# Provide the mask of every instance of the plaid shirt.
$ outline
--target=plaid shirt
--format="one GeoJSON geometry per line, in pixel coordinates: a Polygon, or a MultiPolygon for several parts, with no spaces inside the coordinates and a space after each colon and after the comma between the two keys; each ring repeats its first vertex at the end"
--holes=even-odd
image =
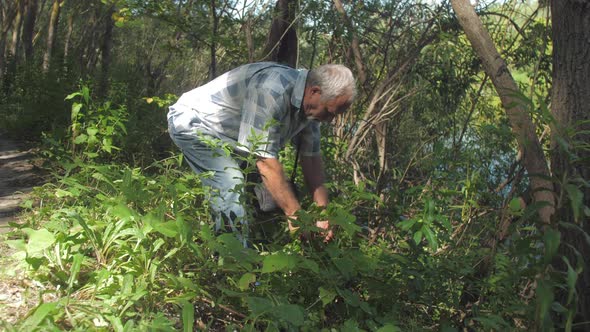
{"type": "Polygon", "coordinates": [[[255,154],[262,157],[278,158],[278,154],[288,141],[301,139],[300,152],[301,156],[312,156],[320,154],[320,122],[308,120],[301,108],[308,70],[299,70],[269,62],[244,65],[230,71],[208,83],[184,94],[180,98],[170,109],[169,116],[178,130],[195,131],[214,136],[234,144],[236,149],[255,154]]]}

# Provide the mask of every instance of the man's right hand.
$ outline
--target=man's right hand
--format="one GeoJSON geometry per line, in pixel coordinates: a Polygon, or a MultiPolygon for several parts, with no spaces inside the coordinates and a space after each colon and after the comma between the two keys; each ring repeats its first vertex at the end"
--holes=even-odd
{"type": "MultiPolygon", "coordinates": [[[[325,220],[327,221],[317,221],[316,223],[316,227],[317,227],[324,230],[325,231],[320,231],[320,236],[324,237],[323,242],[326,243],[332,240],[334,235],[332,229],[331,231],[329,221],[325,220]]],[[[293,225],[291,220],[297,218],[294,216],[290,216],[288,221],[288,225],[289,231],[292,234],[296,232],[300,227],[297,227],[293,225]]],[[[301,235],[304,238],[309,238],[309,234],[305,233],[301,235]]]]}

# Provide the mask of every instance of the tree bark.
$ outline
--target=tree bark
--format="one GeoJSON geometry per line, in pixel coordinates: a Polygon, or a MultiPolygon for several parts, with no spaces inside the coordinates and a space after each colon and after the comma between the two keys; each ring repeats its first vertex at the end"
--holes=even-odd
{"type": "Polygon", "coordinates": [[[63,0],[54,0],[53,3],[50,16],[50,20],[48,28],[47,41],[46,49],[44,54],[42,68],[44,73],[47,73],[49,71],[55,43],[58,29],[59,19],[61,4],[63,0]]]}
{"type": "Polygon", "coordinates": [[[36,22],[36,18],[38,6],[38,0],[28,0],[26,2],[25,15],[22,38],[24,46],[25,60],[27,63],[31,63],[33,59],[33,43],[34,31],[36,22]]]}
{"type": "Polygon", "coordinates": [[[209,77],[208,75],[209,80],[213,80],[216,76],[216,54],[217,46],[218,28],[218,24],[219,18],[217,14],[216,5],[216,0],[210,0],[210,18],[211,30],[210,53],[210,58],[209,73],[209,77]]]}
{"type": "Polygon", "coordinates": [[[351,49],[354,57],[354,61],[357,71],[358,79],[361,86],[363,86],[367,78],[367,74],[363,60],[360,50],[360,44],[353,25],[352,20],[348,16],[341,1],[339,0],[333,0],[337,11],[342,15],[344,22],[348,29],[351,34],[351,49]]]}
{"type": "Polygon", "coordinates": [[[7,44],[8,32],[13,23],[16,13],[17,6],[9,6],[3,3],[0,3],[0,62],[0,85],[4,84],[4,75],[6,67],[6,60],[7,44]]]}
{"type": "Polygon", "coordinates": [[[520,150],[523,155],[523,163],[530,179],[530,185],[533,196],[535,202],[544,204],[538,211],[539,216],[543,223],[549,224],[555,208],[554,201],[553,183],[549,180],[550,176],[549,169],[542,148],[535,131],[535,127],[527,110],[518,96],[521,95],[517,86],[505,62],[496,49],[492,39],[479,18],[469,0],[451,0],[451,4],[456,14],[460,24],[464,30],[474,49],[482,61],[485,72],[491,79],[499,95],[520,150]]]}
{"type": "Polygon", "coordinates": [[[71,38],[73,31],[74,12],[73,12],[68,15],[67,24],[68,28],[65,36],[64,43],[64,65],[68,62],[68,58],[70,49],[71,38]]]}
{"type": "Polygon", "coordinates": [[[108,9],[104,19],[104,32],[100,48],[101,48],[101,72],[99,84],[98,89],[98,96],[103,97],[107,96],[109,85],[109,73],[112,60],[113,31],[114,27],[114,22],[112,17],[115,11],[114,5],[111,5],[108,9]]]}
{"type": "Polygon", "coordinates": [[[10,53],[12,57],[12,63],[16,64],[19,54],[18,54],[20,46],[21,34],[22,29],[25,4],[25,0],[21,0],[17,2],[17,10],[12,31],[12,41],[10,49],[10,53]]]}
{"type": "Polygon", "coordinates": [[[297,2],[294,0],[277,0],[275,11],[275,15],[272,22],[267,43],[264,50],[264,60],[270,61],[274,61],[287,64],[292,67],[297,67],[298,45],[298,39],[296,31],[294,27],[295,15],[297,2]]]}
{"type": "MultiPolygon", "coordinates": [[[[568,193],[563,186],[569,183],[578,186],[583,195],[582,206],[590,207],[590,187],[580,185],[576,178],[587,182],[590,178],[590,149],[581,145],[590,143],[590,70],[590,1],[572,0],[552,0],[551,5],[553,49],[553,65],[551,107],[556,122],[551,141],[552,153],[551,164],[554,175],[562,181],[558,181],[558,192],[563,192],[566,198],[568,193]],[[566,132],[575,129],[576,137],[568,137],[566,132]],[[559,140],[568,143],[567,151],[559,144],[559,140]]],[[[576,286],[577,296],[577,303],[561,303],[568,307],[577,309],[577,315],[574,322],[580,323],[579,328],[584,331],[590,331],[590,244],[586,242],[581,231],[565,228],[561,231],[562,237],[559,256],[565,256],[574,268],[579,264],[585,267],[578,277],[576,286]],[[580,262],[571,246],[581,254],[580,262]]],[[[590,235],[590,222],[581,210],[577,219],[573,209],[582,209],[572,205],[571,197],[558,205],[559,221],[576,224],[590,235]]],[[[567,267],[559,260],[557,267],[567,271],[567,267]]],[[[567,297],[567,293],[562,299],[567,297]]]]}

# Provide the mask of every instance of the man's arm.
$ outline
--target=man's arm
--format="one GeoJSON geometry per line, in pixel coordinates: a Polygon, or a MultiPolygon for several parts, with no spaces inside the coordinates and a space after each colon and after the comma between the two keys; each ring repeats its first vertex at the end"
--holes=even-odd
{"type": "MultiPolygon", "coordinates": [[[[325,179],[324,172],[324,168],[321,156],[313,156],[311,157],[302,157],[301,162],[302,170],[305,182],[315,203],[319,206],[326,207],[329,201],[327,188],[324,185],[325,179]]],[[[328,231],[321,233],[324,238],[324,242],[330,241],[333,237],[333,232],[330,228],[329,220],[317,221],[315,226],[328,231]]]]}
{"type": "Polygon", "coordinates": [[[314,156],[310,157],[302,157],[300,161],[305,182],[315,203],[319,206],[327,206],[329,201],[328,192],[324,185],[325,179],[324,172],[324,168],[321,156],[314,156]]]}
{"type": "Polygon", "coordinates": [[[297,211],[301,208],[300,204],[287,181],[281,163],[275,158],[264,158],[260,157],[256,163],[264,184],[271,194],[275,201],[288,217],[293,217],[296,211],[297,211]]]}

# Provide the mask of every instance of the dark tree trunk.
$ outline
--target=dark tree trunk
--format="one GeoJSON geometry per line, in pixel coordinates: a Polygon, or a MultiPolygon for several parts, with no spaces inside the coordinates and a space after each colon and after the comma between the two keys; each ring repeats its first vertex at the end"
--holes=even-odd
{"type": "Polygon", "coordinates": [[[113,42],[113,36],[114,22],[112,18],[113,14],[115,10],[114,6],[110,6],[107,11],[104,21],[104,32],[101,45],[101,71],[99,84],[98,89],[98,96],[104,97],[107,95],[109,86],[109,73],[112,60],[112,54],[111,54],[113,42]]]}
{"type": "MultiPolygon", "coordinates": [[[[590,4],[589,0],[552,0],[551,4],[553,45],[553,67],[552,112],[556,121],[556,127],[552,139],[552,170],[557,179],[564,180],[577,185],[583,193],[582,205],[590,207],[590,187],[581,185],[575,179],[582,179],[586,181],[590,180],[590,149],[580,145],[590,143],[590,60],[590,4]],[[575,129],[577,133],[574,139],[565,135],[566,129],[575,129]],[[566,152],[558,143],[558,139],[562,139],[570,144],[566,152]]],[[[567,257],[574,269],[578,263],[585,267],[578,278],[576,289],[578,298],[576,303],[567,304],[571,308],[576,308],[575,322],[580,323],[577,327],[580,331],[590,331],[590,245],[579,230],[564,228],[562,232],[560,254],[567,257]],[[580,252],[583,262],[579,262],[572,248],[580,252]]],[[[558,221],[576,224],[590,235],[590,222],[581,210],[579,215],[574,212],[570,198],[559,203],[558,221]]],[[[563,186],[567,183],[560,182],[559,190],[563,192],[563,186]]],[[[568,269],[562,264],[556,264],[561,269],[568,269]]],[[[562,300],[564,304],[567,300],[565,295],[562,300]]]]}
{"type": "Polygon", "coordinates": [[[27,63],[31,63],[33,59],[33,43],[34,31],[36,22],[36,18],[38,6],[38,0],[29,0],[26,2],[25,15],[22,39],[23,40],[25,56],[25,60],[27,63]]]}
{"type": "Polygon", "coordinates": [[[213,80],[216,76],[216,59],[217,41],[219,17],[218,18],[216,7],[216,0],[210,0],[210,18],[211,30],[210,53],[210,59],[209,74],[208,76],[209,80],[213,80]]]}
{"type": "Polygon", "coordinates": [[[286,64],[292,67],[296,67],[297,63],[298,49],[298,40],[294,22],[297,2],[294,0],[277,0],[274,13],[275,15],[271,24],[270,32],[264,52],[264,59],[268,61],[274,61],[286,64]]]}
{"type": "Polygon", "coordinates": [[[7,44],[8,32],[13,23],[14,18],[16,13],[17,6],[9,6],[7,4],[0,2],[0,86],[4,85],[4,76],[6,68],[6,60],[7,44]]]}

